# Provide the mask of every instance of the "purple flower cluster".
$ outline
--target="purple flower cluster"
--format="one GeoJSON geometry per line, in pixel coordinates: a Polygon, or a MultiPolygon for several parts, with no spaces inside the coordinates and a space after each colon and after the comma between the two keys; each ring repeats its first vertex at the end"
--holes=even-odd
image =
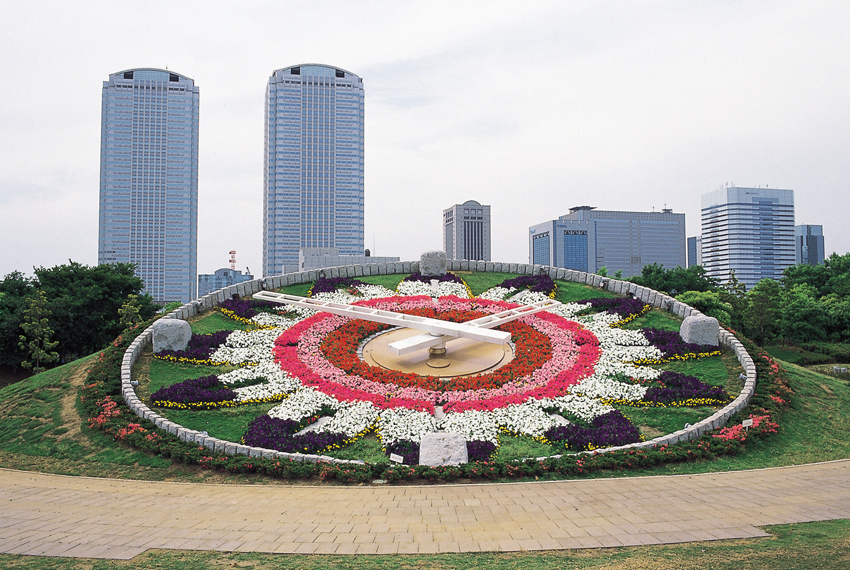
{"type": "Polygon", "coordinates": [[[365,283],[350,277],[334,277],[332,278],[320,278],[315,281],[311,291],[311,295],[322,293],[331,293],[340,288],[356,287],[365,283]]]}
{"type": "Polygon", "coordinates": [[[557,286],[554,280],[547,274],[541,274],[537,275],[522,275],[512,279],[507,279],[498,286],[506,288],[514,288],[519,290],[528,289],[534,292],[538,292],[550,295],[557,290],[557,286]]]}
{"type": "Polygon", "coordinates": [[[344,433],[317,432],[309,432],[299,435],[294,434],[303,427],[303,422],[273,418],[264,414],[254,419],[249,425],[243,439],[246,445],[290,453],[315,453],[320,452],[332,446],[345,444],[347,438],[344,433]]]}
{"type": "Polygon", "coordinates": [[[614,446],[624,445],[640,441],[640,432],[619,410],[614,410],[608,413],[595,417],[588,427],[575,424],[552,427],[543,434],[549,441],[565,443],[566,447],[572,450],[579,451],[614,446]]]}
{"type": "Polygon", "coordinates": [[[185,404],[200,403],[211,403],[235,400],[237,394],[220,382],[217,376],[211,375],[174,384],[156,391],[149,397],[154,406],[159,402],[168,402],[185,404]]]}
{"type": "Polygon", "coordinates": [[[219,306],[224,309],[231,311],[240,318],[249,319],[255,316],[262,311],[271,311],[279,309],[281,305],[267,301],[252,299],[225,299],[219,306]]]}
{"type": "Polygon", "coordinates": [[[416,282],[430,283],[432,279],[436,279],[440,282],[444,282],[463,283],[463,280],[459,277],[451,273],[446,273],[441,276],[423,276],[420,272],[416,272],[404,278],[403,281],[416,282]]]}
{"type": "Polygon", "coordinates": [[[386,446],[386,451],[387,455],[394,454],[401,456],[405,465],[419,465],[419,458],[420,446],[418,443],[408,440],[398,440],[386,446]]]}
{"type": "Polygon", "coordinates": [[[468,441],[467,446],[468,458],[469,462],[484,461],[488,461],[496,449],[496,445],[493,442],[478,440],[468,441]]]}
{"type": "Polygon", "coordinates": [[[185,350],[179,351],[174,351],[164,350],[156,354],[159,356],[170,356],[176,359],[184,358],[191,360],[207,360],[213,352],[221,346],[226,341],[228,336],[233,331],[223,330],[207,335],[192,334],[185,350]]]}
{"type": "Polygon", "coordinates": [[[672,371],[664,371],[656,380],[662,385],[649,387],[643,400],[661,403],[669,405],[674,402],[703,399],[724,402],[729,401],[729,396],[722,388],[707,384],[692,376],[688,376],[672,371]]]}
{"type": "Polygon", "coordinates": [[[650,328],[643,328],[642,332],[649,342],[662,352],[662,357],[666,359],[676,355],[682,355],[691,353],[696,354],[710,352],[718,350],[718,346],[714,345],[701,345],[693,343],[686,343],[682,338],[679,332],[673,331],[650,328]]]}
{"type": "Polygon", "coordinates": [[[577,301],[578,304],[590,303],[593,309],[602,309],[607,312],[616,314],[623,318],[639,314],[644,310],[645,303],[638,299],[626,297],[618,297],[616,298],[594,298],[577,301]]]}

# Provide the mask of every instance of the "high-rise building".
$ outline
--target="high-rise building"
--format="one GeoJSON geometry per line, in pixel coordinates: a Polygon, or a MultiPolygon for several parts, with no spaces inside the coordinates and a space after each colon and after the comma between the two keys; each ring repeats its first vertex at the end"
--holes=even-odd
{"type": "Polygon", "coordinates": [[[687,237],[687,246],[688,266],[689,268],[697,265],[702,265],[702,245],[701,236],[687,237]]]}
{"type": "Polygon", "coordinates": [[[188,301],[196,298],[197,274],[197,241],[199,89],[191,78],[166,70],[143,68],[113,73],[102,85],[102,108],[98,263],[132,263],[137,265],[136,273],[144,282],[145,289],[157,302],[188,301]]]}
{"type": "Polygon", "coordinates": [[[443,211],[443,247],[446,253],[447,259],[486,261],[491,261],[491,227],[490,206],[481,204],[473,200],[469,200],[462,204],[455,205],[443,211]]]}
{"type": "Polygon", "coordinates": [[[823,225],[797,225],[795,228],[795,264],[801,264],[818,265],[824,263],[825,253],[824,244],[823,225]]]}
{"type": "Polygon", "coordinates": [[[732,270],[741,282],[749,289],[765,278],[780,279],[785,268],[795,264],[794,241],[794,208],[793,191],[785,189],[745,188],[732,186],[722,188],[702,195],[702,251],[703,265],[708,276],[718,279],[722,283],[729,280],[732,270]]]}
{"type": "Polygon", "coordinates": [[[265,121],[263,249],[263,276],[281,274],[284,265],[298,265],[300,248],[335,248],[343,255],[364,255],[364,87],[362,78],[342,69],[320,64],[304,64],[276,70],[269,79],[266,92],[265,121]]]}
{"type": "Polygon", "coordinates": [[[253,280],[254,276],[249,273],[244,274],[240,271],[229,268],[224,268],[216,270],[214,274],[198,274],[198,296],[202,297],[212,292],[240,283],[253,280]]]}
{"type": "Polygon", "coordinates": [[[668,269],[686,266],[685,239],[685,214],[677,214],[666,208],[659,212],[638,212],[597,210],[589,205],[570,208],[570,213],[555,220],[529,227],[529,263],[566,268],[594,273],[604,266],[609,275],[621,270],[624,278],[640,275],[644,266],[658,263],[668,269]]]}

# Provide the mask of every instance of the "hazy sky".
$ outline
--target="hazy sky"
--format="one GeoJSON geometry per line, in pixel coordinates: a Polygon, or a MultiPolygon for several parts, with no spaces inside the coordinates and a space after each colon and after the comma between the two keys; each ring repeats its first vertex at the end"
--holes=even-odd
{"type": "Polygon", "coordinates": [[[422,251],[441,248],[441,210],[470,199],[492,205],[494,261],[528,262],[527,227],[560,216],[578,204],[602,209],[685,212],[688,236],[700,232],[700,195],[726,184],[794,189],[797,223],[823,224],[827,253],[850,251],[850,3],[841,1],[439,2],[49,2],[0,0],[0,275],[68,262],[97,263],[101,86],[111,72],[140,67],[166,68],[193,78],[200,89],[199,228],[198,271],[206,274],[228,265],[228,251],[237,250],[237,269],[262,272],[263,101],[266,83],[273,70],[301,63],[324,63],[361,75],[365,86],[365,176],[366,244],[375,254],[417,259],[422,251]]]}

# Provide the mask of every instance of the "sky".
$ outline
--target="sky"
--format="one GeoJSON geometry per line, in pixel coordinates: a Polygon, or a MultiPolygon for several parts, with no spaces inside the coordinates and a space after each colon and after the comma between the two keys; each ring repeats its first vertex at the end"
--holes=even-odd
{"type": "Polygon", "coordinates": [[[700,195],[728,185],[794,189],[796,224],[823,224],[827,254],[850,252],[850,32],[850,3],[841,1],[702,1],[351,2],[91,1],[80,3],[0,0],[0,276],[73,262],[97,264],[101,88],[110,73],[140,67],[166,68],[194,79],[200,90],[198,273],[210,273],[229,265],[229,251],[236,250],[236,268],[262,274],[263,108],[266,84],[274,70],[303,63],[324,63],[360,75],[365,85],[365,244],[376,255],[417,261],[422,252],[442,248],[442,210],[470,199],[491,205],[493,261],[528,262],[528,226],[557,218],[580,204],[607,210],[660,211],[664,206],[686,215],[687,236],[700,234],[700,195]]]}

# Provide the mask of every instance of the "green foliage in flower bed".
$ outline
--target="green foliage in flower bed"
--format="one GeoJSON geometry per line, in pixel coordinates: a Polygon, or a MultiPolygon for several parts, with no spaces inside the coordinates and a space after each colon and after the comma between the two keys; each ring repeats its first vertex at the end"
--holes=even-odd
{"type": "Polygon", "coordinates": [[[328,451],[323,454],[339,459],[354,460],[362,460],[368,463],[376,464],[389,462],[387,455],[383,450],[380,442],[374,434],[367,434],[367,436],[358,439],[353,443],[342,449],[328,451]]]}
{"type": "Polygon", "coordinates": [[[395,274],[393,275],[378,275],[358,277],[358,280],[369,284],[380,285],[392,291],[395,291],[398,285],[405,275],[395,274]]]}
{"type": "Polygon", "coordinates": [[[182,410],[178,409],[158,410],[161,415],[166,415],[171,420],[187,428],[202,432],[206,431],[210,436],[233,442],[238,442],[246,432],[249,423],[258,416],[267,413],[277,403],[267,403],[265,404],[250,404],[232,408],[219,408],[211,410],[207,410],[202,413],[194,410],[182,410]]]}
{"type": "Polygon", "coordinates": [[[506,273],[474,272],[465,271],[454,271],[453,273],[462,278],[475,296],[479,295],[491,288],[500,285],[504,280],[516,277],[516,274],[506,273]]]}
{"type": "Polygon", "coordinates": [[[140,358],[140,364],[149,365],[148,382],[141,382],[137,390],[138,396],[146,402],[150,394],[164,387],[188,380],[213,375],[221,375],[236,368],[231,366],[220,366],[198,365],[186,363],[173,362],[151,358],[150,353],[140,358]]]}
{"type": "Polygon", "coordinates": [[[634,330],[646,328],[654,328],[664,330],[679,331],[681,327],[682,319],[666,311],[657,308],[653,308],[643,315],[624,325],[623,328],[634,330]]]}
{"type": "Polygon", "coordinates": [[[619,405],[613,405],[618,409],[644,434],[647,439],[684,429],[685,423],[695,424],[714,413],[715,408],[709,407],[693,407],[643,408],[619,405]]]}
{"type": "Polygon", "coordinates": [[[247,330],[253,327],[238,322],[225,316],[218,311],[212,311],[190,321],[191,329],[193,334],[205,335],[222,330],[247,330]]]}
{"type": "Polygon", "coordinates": [[[595,297],[612,298],[619,296],[606,290],[597,289],[587,285],[571,282],[556,280],[558,288],[555,299],[563,303],[575,302],[595,297]]]}
{"type": "Polygon", "coordinates": [[[513,461],[531,457],[546,457],[564,452],[562,446],[556,449],[553,445],[546,443],[542,443],[526,435],[516,435],[505,433],[501,433],[499,439],[499,445],[494,461],[513,461]]]}
{"type": "Polygon", "coordinates": [[[740,392],[742,382],[737,377],[727,366],[737,364],[735,357],[730,352],[726,364],[721,356],[715,356],[699,359],[672,361],[656,367],[660,369],[672,371],[691,376],[698,376],[700,380],[710,385],[723,387],[731,394],[740,392]],[[728,390],[732,383],[732,391],[728,390]]]}

